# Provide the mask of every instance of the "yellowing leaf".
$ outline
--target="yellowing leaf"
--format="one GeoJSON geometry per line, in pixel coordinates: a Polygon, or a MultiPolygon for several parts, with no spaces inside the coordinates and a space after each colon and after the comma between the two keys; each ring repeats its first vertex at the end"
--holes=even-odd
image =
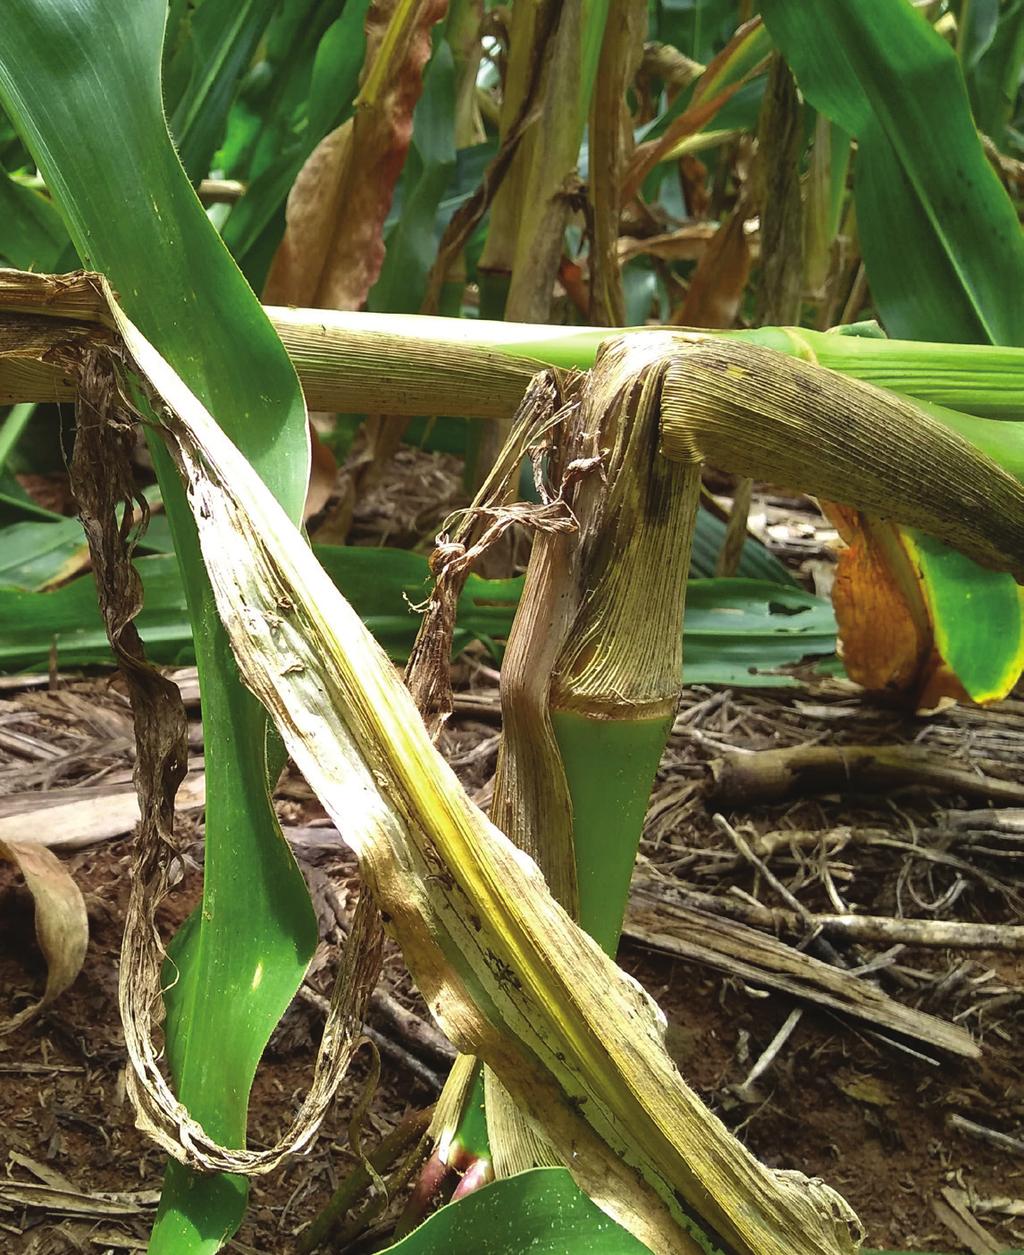
{"type": "Polygon", "coordinates": [[[852,1212],[822,1183],[768,1170],[736,1141],[683,1081],[663,1045],[663,1019],[651,1000],[576,926],[551,895],[536,866],[473,806],[435,749],[407,691],[388,661],[248,464],[182,382],[129,322],[118,317],[130,353],[164,403],[168,435],[183,471],[217,603],[246,681],[271,711],[291,754],[358,854],[362,870],[436,1019],[460,1049],[483,1058],[561,1156],[582,1188],[658,1255],[691,1255],[717,1247],[739,1255],[853,1255],[852,1212]]]}

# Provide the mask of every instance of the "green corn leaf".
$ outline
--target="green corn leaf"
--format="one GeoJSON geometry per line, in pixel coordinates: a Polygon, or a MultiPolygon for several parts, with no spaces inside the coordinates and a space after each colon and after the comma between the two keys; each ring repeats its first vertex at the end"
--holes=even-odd
{"type": "MultiPolygon", "coordinates": [[[[386,1255],[433,1255],[442,1250],[448,1255],[518,1255],[527,1250],[533,1255],[641,1255],[649,1249],[602,1213],[578,1188],[567,1171],[560,1168],[541,1168],[493,1183],[439,1210],[407,1237],[387,1249],[386,1255]]],[[[866,1250],[861,1255],[916,1255],[912,1252],[866,1250]]],[[[1023,1255],[1018,1251],[1007,1251],[1005,1255],[1023,1255]]]]}
{"type": "Polygon", "coordinates": [[[17,479],[5,472],[0,472],[0,525],[5,527],[21,521],[34,520],[49,522],[59,522],[63,517],[39,505],[29,497],[17,479]]]}
{"type": "Polygon", "coordinates": [[[520,1255],[528,1250],[532,1255],[644,1255],[650,1249],[603,1213],[575,1184],[567,1171],[559,1168],[544,1168],[524,1173],[491,1184],[439,1210],[409,1236],[387,1249],[388,1255],[434,1255],[442,1250],[448,1255],[520,1255]]]}
{"type": "Polygon", "coordinates": [[[973,699],[980,702],[1002,698],[1013,687],[1024,668],[1024,589],[1008,574],[984,571],[984,579],[977,578],[978,567],[967,558],[925,534],[910,529],[904,537],[907,548],[926,575],[922,586],[934,629],[936,647],[973,699]]]}
{"type": "Polygon", "coordinates": [[[808,657],[831,655],[835,651],[836,627],[832,604],[799,588],[759,580],[739,579],[689,580],[684,631],[684,677],[687,684],[707,683],[765,687],[792,686],[793,678],[779,671],[808,657]]]}
{"type": "Polygon", "coordinates": [[[988,0],[980,7],[987,20],[979,32],[973,21],[975,1],[962,6],[961,13],[966,8],[973,34],[982,36],[973,40],[970,57],[962,60],[971,102],[978,128],[1000,147],[1004,145],[1005,135],[1017,98],[1024,55],[1024,0],[1011,0],[1000,7],[997,0],[988,0]],[[993,22],[992,13],[994,8],[997,20],[993,22]]]}
{"type": "MultiPolygon", "coordinates": [[[[833,654],[835,647],[835,623],[830,604],[790,584],[741,579],[690,579],[684,636],[687,683],[774,687],[794,684],[780,669],[809,657],[833,654]]],[[[45,669],[54,647],[59,667],[108,666],[113,662],[98,611],[93,577],[87,574],[49,592],[32,592],[27,586],[34,570],[31,560],[0,565],[0,671],[45,669]]],[[[430,587],[427,559],[402,550],[315,546],[316,556],[390,657],[399,664],[407,661],[420,621],[410,607],[424,600],[430,587]]],[[[180,575],[172,556],[158,553],[136,560],[144,588],[144,607],[137,621],[151,659],[167,665],[192,664],[195,655],[180,575]]],[[[455,646],[459,651],[473,639],[493,643],[507,637],[522,588],[522,579],[489,580],[471,573],[459,602],[455,646]]],[[[82,533],[73,519],[48,526],[78,550],[82,533]]]]}
{"type": "Polygon", "coordinates": [[[957,17],[957,50],[965,75],[974,69],[991,46],[999,24],[1000,0],[962,0],[955,6],[957,17]]]}
{"type": "MultiPolygon", "coordinates": [[[[80,573],[88,563],[88,551],[83,529],[78,519],[55,515],[48,521],[28,520],[0,529],[0,586],[28,591],[41,591],[67,582],[80,573]]],[[[171,552],[170,537],[163,515],[150,518],[150,527],[138,543],[138,552],[171,552]]],[[[179,583],[179,603],[184,617],[185,613],[184,593],[179,583]]],[[[152,498],[158,495],[150,490],[146,495],[152,498]]]]}
{"type": "Polygon", "coordinates": [[[186,35],[178,44],[170,61],[165,64],[165,82],[178,82],[181,88],[173,99],[166,98],[172,134],[178,139],[178,152],[183,165],[194,182],[208,174],[213,155],[221,140],[240,77],[247,68],[259,40],[278,5],[276,0],[205,0],[183,25],[186,35]]]}
{"type": "MultiPolygon", "coordinates": [[[[107,274],[126,308],[236,440],[293,518],[300,516],[308,467],[306,415],[295,374],[258,303],[225,251],[196,198],[170,140],[163,114],[160,72],[166,0],[10,0],[0,54],[0,99],[38,164],[84,263],[107,274]]],[[[265,1043],[299,982],[316,941],[315,921],[304,883],[282,838],[267,797],[266,716],[240,683],[213,602],[179,479],[159,440],[151,445],[182,568],[200,665],[207,744],[207,859],[202,916],[189,946],[176,954],[181,971],[176,1016],[168,1022],[168,1054],[180,1096],[214,1135],[237,1146],[244,1142],[248,1090],[265,1043]]],[[[173,1166],[150,1247],[153,1253],[215,1251],[240,1222],[247,1188],[240,1178],[197,1178],[173,1166]]]]}
{"type": "Polygon", "coordinates": [[[82,526],[76,518],[63,518],[52,522],[28,521],[14,524],[0,531],[0,586],[24,590],[40,590],[61,580],[65,573],[78,573],[73,566],[86,547],[82,526]]]}
{"type": "Polygon", "coordinates": [[[57,211],[49,201],[37,191],[26,186],[0,168],[0,263],[24,269],[50,272],[59,268],[59,262],[68,245],[67,232],[57,211]]]}
{"type": "Polygon", "coordinates": [[[764,0],[761,9],[771,36],[792,67],[809,102],[858,139],[855,185],[859,233],[874,298],[890,336],[914,339],[1024,345],[1024,304],[1015,297],[1024,284],[1024,245],[1015,210],[981,148],[956,54],[907,0],[833,0],[825,6],[810,0],[764,0]]]}
{"type": "Polygon", "coordinates": [[[36,408],[34,404],[24,403],[13,406],[0,420],[0,474],[6,471],[12,455],[30,423],[36,408]]]}
{"type": "Polygon", "coordinates": [[[268,31],[264,60],[255,68],[231,115],[223,157],[227,175],[247,181],[247,192],[233,209],[224,226],[223,238],[252,283],[261,285],[284,228],[284,204],[303,163],[320,140],[351,113],[365,52],[364,24],[369,0],[348,0],[343,6],[322,4],[317,0],[286,0],[268,31]]]}
{"type": "MultiPolygon", "coordinates": [[[[697,515],[690,569],[690,578],[713,578],[718,558],[725,540],[726,524],[706,510],[700,510],[697,515]]],[[[751,536],[744,541],[736,574],[748,580],[759,580],[796,587],[796,582],[787,568],[762,544],[751,536]]]]}

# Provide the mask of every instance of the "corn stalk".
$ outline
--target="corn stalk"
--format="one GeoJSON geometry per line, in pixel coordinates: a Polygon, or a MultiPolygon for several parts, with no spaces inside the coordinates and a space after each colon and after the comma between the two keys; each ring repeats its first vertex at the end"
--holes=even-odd
{"type": "MultiPolygon", "coordinates": [[[[310,408],[362,413],[376,404],[394,414],[450,414],[482,419],[511,418],[540,366],[589,370],[602,343],[610,337],[661,334],[655,328],[601,329],[454,319],[415,315],[386,315],[267,307],[267,311],[296,368],[310,408]]],[[[915,400],[914,408],[956,431],[1013,474],[1024,474],[1024,348],[924,343],[780,327],[723,333],[672,331],[692,343],[733,343],[760,346],[915,400]]],[[[88,339],[110,321],[89,279],[83,275],[49,276],[0,268],[0,404],[74,400],[77,384],[59,360],[63,348],[88,339]]]]}
{"type": "MultiPolygon", "coordinates": [[[[93,279],[93,321],[44,353],[66,371],[79,374],[83,347],[112,353],[112,367],[124,374],[119,336],[133,361],[124,389],[144,379],[186,484],[216,602],[246,682],[267,706],[294,758],[359,855],[364,875],[436,1018],[460,1048],[482,1056],[586,1191],[657,1253],[715,1249],[737,1255],[852,1251],[849,1214],[824,1186],[763,1169],[688,1089],[664,1050],[659,1012],[553,899],[535,865],[473,807],[435,750],[409,696],[387,661],[262,483],[191,392],[113,303],[102,280],[93,279]]],[[[982,561],[1024,572],[1024,488],[966,441],[901,399],[756,346],[665,332],[645,336],[641,366],[633,339],[607,351],[607,360],[586,387],[595,415],[614,398],[642,395],[652,369],[661,376],[660,441],[666,457],[683,464],[684,485],[705,458],[873,509],[884,501],[891,515],[941,536],[982,561]]],[[[5,319],[0,350],[39,353],[39,325],[5,319]]],[[[172,1136],[181,1114],[158,1098],[153,1108],[172,1136]]],[[[588,668],[565,665],[565,676],[582,680],[588,668]]]]}

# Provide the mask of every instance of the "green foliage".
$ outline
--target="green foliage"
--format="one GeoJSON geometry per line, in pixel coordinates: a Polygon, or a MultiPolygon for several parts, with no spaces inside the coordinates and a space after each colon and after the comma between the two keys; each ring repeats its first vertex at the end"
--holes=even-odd
{"type": "Polygon", "coordinates": [[[388,1248],[388,1255],[433,1255],[442,1250],[448,1255],[520,1255],[527,1250],[533,1255],[644,1255],[649,1249],[604,1214],[579,1190],[566,1170],[546,1167],[495,1182],[438,1211],[408,1237],[388,1248]]]}
{"type": "Polygon", "coordinates": [[[170,120],[171,135],[177,137],[179,158],[194,182],[208,175],[213,156],[221,140],[239,79],[246,70],[263,33],[278,6],[278,0],[205,0],[194,9],[177,6],[181,11],[177,21],[170,15],[164,49],[164,101],[170,120]]]}
{"type": "MultiPolygon", "coordinates": [[[[293,370],[252,294],[189,187],[213,172],[244,181],[246,194],[216,215],[227,247],[251,284],[261,285],[282,234],[287,193],[316,144],[351,115],[365,55],[366,0],[10,0],[0,62],[0,97],[18,132],[0,115],[0,263],[41,270],[65,269],[75,254],[109,276],[129,314],[219,420],[295,519],[303,502],[307,454],[304,408],[293,370]]],[[[978,141],[977,126],[1003,148],[1012,147],[1024,41],[1024,0],[961,0],[956,51],[904,0],[762,0],[769,35],[794,70],[808,103],[835,123],[830,223],[837,228],[846,188],[847,133],[854,135],[857,228],[877,310],[891,334],[918,339],[1024,345],[1024,249],[1017,214],[978,141]]],[[[294,992],[316,939],[309,899],[268,804],[267,719],[240,684],[213,604],[176,472],[158,442],[152,452],[167,508],[139,549],[146,604],[138,624],[155,661],[200,663],[209,791],[205,903],[174,944],[180,979],[168,1000],[168,1056],[178,1093],[216,1137],[242,1144],[250,1082],[271,1030],[294,992]]],[[[691,579],[684,637],[687,683],[792,684],[781,668],[835,649],[835,621],[829,604],[804,592],[767,549],[748,541],[735,580],[691,579]]],[[[79,524],[39,509],[7,475],[1,483],[0,550],[0,668],[48,666],[52,645],[61,666],[107,665],[111,661],[90,575],[59,584],[82,552],[79,524]]],[[[479,184],[497,148],[493,124],[486,142],[456,151],[456,64],[443,24],[437,27],[408,157],[387,226],[387,260],[367,304],[382,312],[417,312],[442,229],[479,184]]],[[[543,1170],[498,1183],[440,1212],[392,1250],[410,1255],[445,1250],[501,1255],[523,1250],[626,1255],[646,1249],[600,1213],[561,1170],[543,1170]]],[[[1024,619],[1018,587],[922,536],[913,535],[943,654],[975,697],[992,695],[1024,664],[1024,619]]],[[[320,546],[317,556],[394,660],[406,660],[430,582],[425,558],[401,551],[320,546]]],[[[150,1249],[158,1255],[217,1250],[243,1214],[246,1185],[230,1177],[196,1178],[173,1165],[150,1249]]],[[[651,0],[649,36],[706,65],[727,44],[738,22],[737,0],[651,0]]],[[[460,599],[455,646],[482,640],[500,654],[523,583],[471,576],[460,599]]],[[[632,322],[669,315],[693,267],[637,256],[625,269],[626,302],[632,322]]],[[[655,168],[644,183],[657,222],[688,217],[676,163],[655,168]]],[[[755,129],[764,78],[747,82],[706,126],[722,133],[755,129]]],[[[708,75],[670,100],[658,81],[640,139],[657,138],[710,84],[708,75]]],[[[581,92],[590,98],[608,4],[584,3],[581,92]]],[[[546,328],[544,343],[519,347],[565,367],[577,365],[605,333],[568,334],[560,344],[546,328]]],[[[1015,467],[1024,426],[964,419],[966,426],[1015,467]]],[[[724,537],[724,524],[701,512],[691,572],[710,577],[724,537]]],[[[769,52],[768,36],[754,27],[726,73],[745,75],[769,52]]],[[[0,472],[31,418],[31,407],[18,407],[0,426],[0,472]]],[[[636,828],[664,729],[658,725],[637,769],[636,828]]],[[[730,165],[714,143],[702,151],[723,204],[729,197],[730,165]]],[[[465,263],[472,282],[487,229],[485,219],[467,245],[465,263]]],[[[573,229],[565,238],[568,258],[584,257],[586,234],[573,229]]],[[[607,858],[597,854],[580,879],[608,873],[607,858]]],[[[597,812],[608,803],[597,787],[587,799],[597,812]]],[[[601,756],[618,754],[613,728],[601,756]]],[[[437,437],[460,441],[450,424],[437,437]]]]}
{"type": "Polygon", "coordinates": [[[284,0],[270,25],[261,56],[245,77],[229,120],[226,139],[219,159],[225,176],[246,181],[246,194],[233,208],[223,228],[223,238],[254,288],[261,287],[284,228],[284,208],[287,195],[306,158],[328,133],[350,116],[365,52],[364,23],[369,0],[323,3],[318,0],[284,0]]]}
{"type": "Polygon", "coordinates": [[[1024,284],[1024,245],[1016,213],[981,147],[956,54],[907,0],[834,0],[825,6],[810,0],[764,0],[761,9],[771,36],[791,66],[808,101],[858,140],[854,179],[858,229],[873,296],[889,334],[899,338],[1024,345],[1024,304],[1015,296],[1024,284]]]}
{"type": "Polygon", "coordinates": [[[49,272],[58,269],[61,258],[67,247],[67,233],[59,215],[47,198],[0,168],[0,264],[16,268],[49,272]]]}
{"type": "MultiPolygon", "coordinates": [[[[0,55],[0,97],[45,177],[85,265],[104,271],[118,291],[125,310],[218,419],[296,519],[304,499],[308,452],[305,409],[293,369],[251,290],[225,251],[191,189],[168,135],[161,96],[160,64],[166,5],[162,0],[12,0],[0,55]]],[[[180,1096],[214,1136],[239,1146],[244,1141],[248,1088],[266,1042],[297,987],[317,936],[306,886],[281,836],[267,793],[266,714],[241,684],[214,605],[178,474],[158,439],[151,446],[182,569],[202,678],[208,788],[206,873],[202,917],[187,951],[179,951],[178,1015],[168,1022],[168,1055],[180,1096]]],[[[174,1164],[154,1232],[151,1252],[216,1250],[244,1213],[245,1181],[192,1176],[174,1164]]],[[[210,78],[194,67],[189,82],[210,78]]],[[[177,137],[186,148],[191,141],[187,128],[177,137]]]]}
{"type": "MultiPolygon", "coordinates": [[[[687,682],[763,687],[793,684],[792,678],[777,671],[809,657],[831,655],[835,648],[835,623],[829,603],[788,584],[740,578],[733,580],[691,579],[684,638],[687,682]]],[[[29,586],[45,582],[82,548],[81,530],[74,519],[51,523],[23,523],[5,531],[8,542],[0,574],[0,670],[44,669],[54,648],[60,667],[108,666],[113,662],[98,611],[93,577],[87,574],[49,592],[33,592],[29,586]],[[28,528],[51,528],[42,544],[39,531],[27,533],[28,528]]],[[[412,606],[425,600],[430,587],[426,558],[403,550],[316,546],[317,557],[394,661],[406,662],[420,621],[412,606]]],[[[138,621],[150,657],[164,664],[185,665],[196,659],[179,570],[170,555],[154,554],[136,560],[144,587],[144,606],[138,621]]],[[[459,602],[455,648],[461,649],[472,640],[483,640],[500,653],[497,643],[507,638],[523,579],[488,580],[471,573],[459,602]]]]}

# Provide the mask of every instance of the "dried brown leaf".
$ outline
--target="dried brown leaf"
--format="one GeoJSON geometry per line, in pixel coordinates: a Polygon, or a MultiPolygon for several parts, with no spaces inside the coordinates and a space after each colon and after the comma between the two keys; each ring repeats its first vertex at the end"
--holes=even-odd
{"type": "Polygon", "coordinates": [[[677,325],[706,328],[730,328],[735,322],[751,268],[751,252],[746,233],[746,222],[751,211],[746,201],[741,199],[727,220],[712,237],[693,274],[685,300],[672,314],[671,321],[677,325]]]}
{"type": "Polygon", "coordinates": [[[383,227],[412,136],[413,112],[422,90],[423,72],[431,52],[431,27],[447,13],[447,0],[374,0],[366,19],[367,52],[355,116],[323,140],[305,164],[288,198],[286,233],[273,262],[264,295],[267,302],[340,309],[359,309],[380,272],[384,257],[383,227]]]}
{"type": "Polygon", "coordinates": [[[274,258],[264,290],[264,300],[270,304],[314,306],[322,280],[324,265],[336,224],[341,219],[341,198],[349,165],[354,121],[350,119],[322,139],[302,168],[289,194],[286,209],[286,230],[274,258]]]}
{"type": "Polygon", "coordinates": [[[329,501],[337,479],[338,471],[338,464],[331,450],[321,439],[315,427],[310,422],[311,464],[310,475],[303,512],[303,520],[306,521],[323,509],[329,501]]]}
{"type": "Polygon", "coordinates": [[[40,999],[9,1019],[0,1023],[0,1036],[9,1033],[32,1021],[73,983],[82,967],[88,943],[88,922],[83,896],[67,869],[51,851],[43,846],[21,841],[0,841],[0,855],[18,867],[34,899],[36,937],[47,964],[47,976],[44,992],[40,999]]]}

